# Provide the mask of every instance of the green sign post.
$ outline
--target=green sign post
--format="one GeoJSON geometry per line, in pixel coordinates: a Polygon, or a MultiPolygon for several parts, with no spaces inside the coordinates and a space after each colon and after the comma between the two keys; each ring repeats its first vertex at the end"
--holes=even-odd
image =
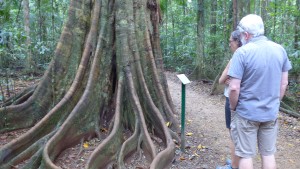
{"type": "Polygon", "coordinates": [[[185,89],[185,85],[191,82],[190,81],[184,74],[180,74],[176,76],[181,80],[182,84],[182,96],[181,113],[181,151],[184,152],[185,150],[185,96],[186,94],[185,89]]]}

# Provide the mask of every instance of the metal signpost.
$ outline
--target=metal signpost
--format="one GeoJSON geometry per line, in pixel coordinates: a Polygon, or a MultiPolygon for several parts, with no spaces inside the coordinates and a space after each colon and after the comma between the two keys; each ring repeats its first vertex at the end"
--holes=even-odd
{"type": "Polygon", "coordinates": [[[185,85],[189,83],[191,83],[189,79],[183,74],[180,74],[176,76],[181,80],[182,84],[182,96],[181,113],[181,151],[184,152],[185,148],[185,85]]]}

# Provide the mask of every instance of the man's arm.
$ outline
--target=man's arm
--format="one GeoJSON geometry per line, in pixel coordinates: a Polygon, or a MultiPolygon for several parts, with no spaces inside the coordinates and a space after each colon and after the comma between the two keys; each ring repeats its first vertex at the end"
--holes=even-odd
{"type": "Polygon", "coordinates": [[[285,93],[288,83],[288,72],[282,72],[281,84],[280,89],[280,99],[281,101],[285,93]]]}
{"type": "Polygon", "coordinates": [[[240,79],[232,78],[231,78],[229,86],[229,95],[230,109],[232,110],[236,110],[236,107],[237,105],[240,92],[240,87],[241,81],[240,79]]]}

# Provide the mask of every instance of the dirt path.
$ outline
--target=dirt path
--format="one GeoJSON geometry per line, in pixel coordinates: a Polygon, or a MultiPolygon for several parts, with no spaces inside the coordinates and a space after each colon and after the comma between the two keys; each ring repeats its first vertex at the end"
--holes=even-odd
{"type": "MultiPolygon", "coordinates": [[[[210,86],[199,82],[193,82],[186,86],[186,133],[193,133],[192,136],[185,136],[187,148],[186,149],[186,153],[181,153],[179,146],[176,152],[176,157],[171,168],[213,169],[218,165],[223,164],[226,158],[229,158],[229,133],[225,126],[224,109],[224,104],[225,98],[221,95],[217,95],[213,96],[209,95],[210,86]]],[[[288,116],[283,114],[279,115],[280,126],[276,157],[278,169],[283,169],[287,168],[292,169],[300,169],[300,163],[299,159],[300,155],[300,120],[288,116]]],[[[181,101],[181,83],[174,73],[167,73],[169,89],[176,109],[179,114],[178,118],[180,121],[181,101]]],[[[260,168],[261,162],[259,156],[254,158],[255,168],[260,168]]]]}

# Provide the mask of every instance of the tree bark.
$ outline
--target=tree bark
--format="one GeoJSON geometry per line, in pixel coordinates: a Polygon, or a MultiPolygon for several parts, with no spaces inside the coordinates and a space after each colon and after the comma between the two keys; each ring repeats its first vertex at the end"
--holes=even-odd
{"type": "Polygon", "coordinates": [[[277,10],[278,6],[278,3],[277,5],[278,0],[274,0],[274,9],[273,22],[273,26],[272,39],[275,39],[275,36],[277,32],[276,28],[277,22],[276,23],[277,19],[278,11],[277,12],[278,8],[277,10]]]}
{"type": "Polygon", "coordinates": [[[25,41],[27,51],[26,62],[27,60],[26,66],[26,70],[27,72],[31,72],[33,67],[33,61],[31,51],[31,46],[30,29],[30,15],[29,0],[23,0],[23,6],[24,22],[24,29],[26,36],[26,43],[25,41]]]}
{"type": "Polygon", "coordinates": [[[205,52],[204,44],[205,40],[205,1],[203,0],[198,0],[197,3],[198,3],[197,7],[197,50],[196,55],[197,55],[195,59],[196,60],[196,64],[195,68],[191,74],[191,78],[195,79],[199,79],[204,78],[205,74],[204,70],[205,66],[204,64],[205,52]]]}
{"type": "Polygon", "coordinates": [[[71,0],[69,10],[68,19],[65,25],[56,49],[54,58],[39,84],[27,100],[15,105],[7,105],[0,109],[0,132],[2,133],[22,128],[32,127],[27,133],[0,148],[0,168],[9,168],[27,159],[26,168],[47,168],[56,169],[61,167],[55,164],[56,158],[66,149],[85,140],[98,137],[101,141],[90,157],[86,164],[87,169],[111,167],[124,168],[126,158],[135,152],[143,152],[147,158],[150,169],[166,168],[173,161],[175,146],[172,136],[176,137],[179,130],[171,98],[167,88],[166,77],[164,76],[158,29],[160,17],[159,1],[153,0],[71,0]],[[151,137],[156,137],[162,140],[162,145],[155,144],[151,137]],[[109,134],[107,135],[101,132],[100,128],[108,128],[109,134]],[[169,121],[172,125],[168,128],[165,123],[169,121]],[[125,133],[132,134],[128,137],[125,133]]]}
{"type": "MultiPolygon", "coordinates": [[[[294,43],[294,47],[296,51],[300,49],[299,47],[300,37],[299,39],[300,35],[300,24],[299,26],[300,22],[299,15],[296,15],[295,18],[294,26],[295,28],[294,43]]],[[[300,0],[296,0],[296,7],[298,10],[299,12],[300,8],[300,0]]]]}
{"type": "MultiPolygon", "coordinates": [[[[268,14],[267,9],[268,3],[267,5],[268,1],[263,1],[259,3],[261,4],[260,10],[260,13],[262,14],[260,14],[264,22],[265,22],[265,24],[268,19],[268,14]]],[[[267,26],[265,26],[264,29],[265,30],[264,33],[266,35],[268,35],[269,31],[270,28],[267,26]]]]}
{"type": "Polygon", "coordinates": [[[237,5],[238,7],[237,2],[238,4],[237,0],[233,0],[233,27],[235,30],[239,22],[238,17],[238,10],[237,5]]]}
{"type": "MultiPolygon", "coordinates": [[[[211,65],[216,65],[217,63],[218,57],[217,53],[215,49],[217,46],[217,37],[216,39],[217,33],[217,9],[218,5],[217,1],[212,1],[211,5],[210,18],[210,29],[209,33],[210,37],[212,37],[209,43],[209,46],[211,50],[209,50],[209,59],[208,64],[211,65]]],[[[210,79],[214,78],[214,74],[217,74],[217,72],[216,68],[212,68],[206,67],[206,69],[204,70],[209,71],[205,74],[207,74],[209,79],[210,79]]]]}

